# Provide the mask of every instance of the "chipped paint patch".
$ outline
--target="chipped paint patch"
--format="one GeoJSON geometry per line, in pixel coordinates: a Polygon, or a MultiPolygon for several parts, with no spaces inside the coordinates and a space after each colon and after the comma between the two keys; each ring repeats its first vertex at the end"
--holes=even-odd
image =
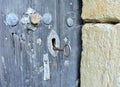
{"type": "Polygon", "coordinates": [[[43,72],[44,72],[44,67],[42,66],[38,67],[37,66],[35,72],[39,74],[43,72]]]}
{"type": "Polygon", "coordinates": [[[5,63],[4,56],[1,56],[2,60],[3,65],[5,63]]]}
{"type": "Polygon", "coordinates": [[[41,38],[38,38],[37,40],[37,44],[40,45],[41,45],[42,41],[41,38]]]}
{"type": "Polygon", "coordinates": [[[37,27],[31,24],[30,24],[26,27],[30,30],[35,31],[37,30],[37,27]]]}
{"type": "Polygon", "coordinates": [[[50,25],[49,24],[48,29],[51,29],[52,25],[50,25]]]}
{"type": "Polygon", "coordinates": [[[29,16],[25,16],[27,17],[22,17],[21,22],[21,23],[25,25],[30,24],[30,20],[29,16]]]}
{"type": "Polygon", "coordinates": [[[29,81],[29,79],[27,79],[26,78],[25,83],[28,83],[29,81]]]}
{"type": "Polygon", "coordinates": [[[42,65],[39,69],[39,72],[43,72],[44,71],[44,67],[42,65]]]}
{"type": "Polygon", "coordinates": [[[70,5],[73,5],[72,1],[71,3],[70,1],[70,5]]]}
{"type": "Polygon", "coordinates": [[[29,7],[26,13],[28,15],[30,15],[36,13],[36,10],[33,9],[29,7]]]}
{"type": "Polygon", "coordinates": [[[78,87],[80,82],[79,78],[77,81],[76,79],[76,87],[78,87]]]}
{"type": "Polygon", "coordinates": [[[40,14],[36,12],[37,11],[31,8],[28,8],[27,12],[24,14],[21,20],[21,23],[26,26],[23,27],[25,27],[29,30],[36,31],[40,22],[41,19],[41,15],[40,14]]]}
{"type": "Polygon", "coordinates": [[[50,78],[50,70],[49,61],[48,54],[44,54],[43,57],[44,70],[44,80],[49,80],[50,78]]]}
{"type": "Polygon", "coordinates": [[[7,36],[6,38],[5,36],[5,40],[8,40],[7,36]]]}
{"type": "Polygon", "coordinates": [[[64,40],[65,43],[69,42],[68,41],[67,37],[65,37],[64,40]]]}
{"type": "Polygon", "coordinates": [[[6,69],[7,69],[5,64],[5,60],[4,56],[1,56],[3,67],[5,69],[5,73],[7,73],[6,69]]]}
{"type": "Polygon", "coordinates": [[[65,60],[64,65],[65,66],[69,66],[70,63],[69,60],[65,60]]]}

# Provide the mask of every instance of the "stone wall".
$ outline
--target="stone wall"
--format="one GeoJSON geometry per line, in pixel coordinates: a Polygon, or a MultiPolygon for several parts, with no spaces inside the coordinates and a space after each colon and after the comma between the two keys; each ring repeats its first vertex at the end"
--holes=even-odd
{"type": "Polygon", "coordinates": [[[81,63],[81,87],[120,87],[120,23],[119,25],[120,17],[120,0],[83,0],[82,17],[83,21],[87,22],[83,25],[82,30],[82,35],[83,47],[81,63]],[[112,24],[115,23],[117,24],[112,24]]]}
{"type": "Polygon", "coordinates": [[[83,0],[82,16],[82,19],[87,22],[100,22],[104,23],[102,22],[108,22],[106,23],[111,22],[119,22],[120,20],[120,0],[83,0]]]}

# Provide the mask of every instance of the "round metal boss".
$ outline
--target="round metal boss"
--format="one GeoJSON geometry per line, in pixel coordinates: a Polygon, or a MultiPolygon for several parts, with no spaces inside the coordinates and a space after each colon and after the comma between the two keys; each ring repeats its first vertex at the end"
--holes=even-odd
{"type": "Polygon", "coordinates": [[[68,18],[67,21],[67,25],[70,27],[72,27],[74,23],[73,19],[72,18],[68,18]]]}
{"type": "Polygon", "coordinates": [[[6,22],[8,25],[13,26],[17,25],[17,24],[19,20],[17,16],[15,15],[17,14],[11,13],[7,15],[6,18],[6,22]]]}
{"type": "Polygon", "coordinates": [[[52,20],[52,17],[50,13],[45,13],[43,16],[43,20],[45,24],[50,24],[52,20]]]}

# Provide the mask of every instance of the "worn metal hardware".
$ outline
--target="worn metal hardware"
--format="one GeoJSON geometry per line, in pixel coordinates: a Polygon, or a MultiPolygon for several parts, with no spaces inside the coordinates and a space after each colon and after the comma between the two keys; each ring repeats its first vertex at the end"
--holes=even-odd
{"type": "Polygon", "coordinates": [[[51,30],[51,31],[48,37],[47,38],[47,43],[48,49],[50,53],[53,57],[56,57],[58,53],[58,52],[53,50],[52,41],[53,38],[57,39],[56,40],[56,46],[59,47],[60,47],[60,40],[58,35],[56,31],[55,30],[51,30]]]}
{"type": "Polygon", "coordinates": [[[67,25],[70,27],[72,27],[74,23],[73,19],[70,17],[68,18],[67,19],[67,25]]]}
{"type": "Polygon", "coordinates": [[[64,56],[69,57],[71,54],[71,48],[70,44],[66,43],[63,48],[56,47],[56,39],[54,38],[53,37],[52,42],[53,50],[56,51],[63,51],[64,55],[64,56]],[[67,55],[66,49],[68,46],[69,50],[68,54],[67,55]]]}
{"type": "Polygon", "coordinates": [[[16,14],[12,13],[8,14],[6,17],[6,21],[7,25],[12,26],[14,26],[18,24],[19,20],[16,14]]]}
{"type": "Polygon", "coordinates": [[[52,15],[49,13],[45,13],[43,16],[43,22],[48,25],[51,23],[52,19],[52,15]]]}

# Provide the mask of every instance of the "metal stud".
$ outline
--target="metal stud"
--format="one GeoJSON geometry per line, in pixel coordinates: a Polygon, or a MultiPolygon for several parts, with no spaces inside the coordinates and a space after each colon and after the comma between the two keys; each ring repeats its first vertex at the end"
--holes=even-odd
{"type": "Polygon", "coordinates": [[[50,13],[45,13],[43,16],[43,20],[45,24],[50,24],[52,20],[52,17],[50,13]]]}
{"type": "Polygon", "coordinates": [[[73,19],[69,17],[67,20],[67,25],[70,27],[72,27],[74,23],[73,19]]]}
{"type": "Polygon", "coordinates": [[[8,25],[13,26],[17,25],[17,24],[19,20],[17,16],[15,15],[17,14],[11,13],[7,15],[6,18],[6,22],[8,25]]]}

